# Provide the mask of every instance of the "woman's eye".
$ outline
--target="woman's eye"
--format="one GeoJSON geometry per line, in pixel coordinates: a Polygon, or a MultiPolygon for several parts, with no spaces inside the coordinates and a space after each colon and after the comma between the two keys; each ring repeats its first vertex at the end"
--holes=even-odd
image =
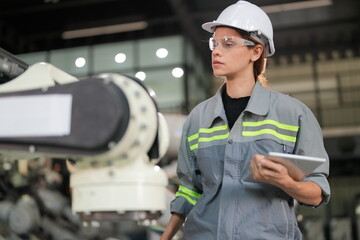
{"type": "Polygon", "coordinates": [[[234,47],[235,44],[232,42],[225,42],[224,46],[228,48],[234,47]]]}

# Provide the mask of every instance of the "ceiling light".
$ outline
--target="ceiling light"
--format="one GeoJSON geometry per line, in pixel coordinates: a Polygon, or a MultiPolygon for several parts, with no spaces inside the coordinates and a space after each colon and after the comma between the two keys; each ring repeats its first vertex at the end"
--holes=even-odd
{"type": "Polygon", "coordinates": [[[278,12],[291,11],[305,9],[311,8],[322,7],[332,5],[332,0],[309,0],[307,1],[302,1],[290,3],[278,4],[270,5],[260,7],[267,13],[274,13],[278,12]]]}
{"type": "Polygon", "coordinates": [[[117,53],[119,54],[116,54],[115,58],[115,62],[120,63],[122,63],[126,61],[126,54],[122,53],[117,53]]]}
{"type": "Polygon", "coordinates": [[[140,71],[136,73],[135,76],[136,77],[142,81],[144,81],[146,79],[146,75],[145,72],[141,71],[140,71]]]}
{"type": "Polygon", "coordinates": [[[156,51],[156,56],[159,58],[163,58],[167,57],[168,53],[168,50],[164,48],[161,48],[156,51]]]}
{"type": "Polygon", "coordinates": [[[148,23],[144,21],[139,21],[141,22],[137,22],[122,24],[113,25],[98,27],[90,28],[74,30],[67,31],[63,32],[62,37],[64,39],[70,39],[88,37],[96,36],[101,35],[112,34],[117,33],[134,31],[146,29],[148,25],[148,23]]]}
{"type": "Polygon", "coordinates": [[[174,68],[172,71],[172,75],[176,78],[179,78],[183,76],[184,72],[182,68],[176,67],[178,68],[174,68]]]}
{"type": "Polygon", "coordinates": [[[75,62],[75,66],[79,68],[80,68],[84,66],[85,66],[86,62],[85,58],[81,57],[80,57],[76,59],[75,62]]]}

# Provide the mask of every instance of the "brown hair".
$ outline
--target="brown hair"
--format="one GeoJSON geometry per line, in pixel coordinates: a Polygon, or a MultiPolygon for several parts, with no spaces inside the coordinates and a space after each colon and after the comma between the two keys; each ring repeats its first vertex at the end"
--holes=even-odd
{"type": "MultiPolygon", "coordinates": [[[[267,78],[266,80],[265,72],[266,66],[265,51],[265,47],[259,59],[254,62],[253,71],[253,73],[255,80],[259,81],[264,87],[268,87],[269,84],[267,78]]],[[[248,33],[238,29],[236,29],[243,38],[245,39],[254,42],[257,46],[258,44],[262,45],[261,43],[250,37],[248,33]]],[[[249,48],[253,48],[255,46],[248,46],[249,48]]]]}

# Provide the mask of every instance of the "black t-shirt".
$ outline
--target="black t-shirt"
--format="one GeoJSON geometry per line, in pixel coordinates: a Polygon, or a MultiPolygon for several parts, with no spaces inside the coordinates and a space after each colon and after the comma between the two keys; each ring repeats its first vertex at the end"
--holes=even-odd
{"type": "Polygon", "coordinates": [[[239,116],[244,110],[246,107],[250,98],[250,96],[238,98],[231,98],[226,92],[226,88],[222,94],[222,98],[225,111],[228,122],[229,128],[231,129],[239,116]]]}

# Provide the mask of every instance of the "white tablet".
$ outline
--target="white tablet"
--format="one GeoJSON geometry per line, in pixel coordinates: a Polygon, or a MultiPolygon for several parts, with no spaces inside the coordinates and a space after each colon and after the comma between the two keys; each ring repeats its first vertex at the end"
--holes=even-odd
{"type": "MultiPolygon", "coordinates": [[[[294,180],[299,181],[311,173],[318,167],[327,160],[324,158],[312,157],[300,155],[281,153],[273,152],[269,152],[266,158],[283,165],[288,169],[289,174],[294,180]]],[[[243,181],[253,181],[251,170],[248,175],[244,177],[243,181]]]]}

